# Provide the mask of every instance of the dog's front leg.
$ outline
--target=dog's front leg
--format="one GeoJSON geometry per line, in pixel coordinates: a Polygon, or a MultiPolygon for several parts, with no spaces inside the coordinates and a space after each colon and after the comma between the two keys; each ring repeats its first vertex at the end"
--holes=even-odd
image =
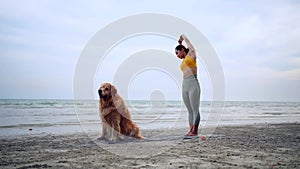
{"type": "Polygon", "coordinates": [[[102,127],[102,134],[100,138],[101,139],[105,139],[106,134],[106,130],[104,124],[102,127]]]}
{"type": "Polygon", "coordinates": [[[117,139],[121,138],[120,137],[120,135],[121,129],[119,124],[117,124],[114,126],[114,130],[116,138],[117,139]]]}
{"type": "Polygon", "coordinates": [[[102,133],[100,139],[109,139],[107,137],[108,131],[108,127],[109,127],[107,123],[104,122],[102,125],[102,133]]]}
{"type": "Polygon", "coordinates": [[[115,130],[113,126],[109,126],[109,136],[110,136],[109,140],[113,142],[117,141],[116,140],[116,134],[115,130]]]}

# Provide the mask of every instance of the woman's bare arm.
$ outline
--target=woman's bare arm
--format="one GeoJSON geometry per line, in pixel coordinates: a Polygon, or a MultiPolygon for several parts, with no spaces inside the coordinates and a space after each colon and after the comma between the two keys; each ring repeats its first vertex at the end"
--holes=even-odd
{"type": "Polygon", "coordinates": [[[187,37],[183,34],[180,36],[179,42],[182,42],[184,40],[187,45],[187,46],[189,50],[188,54],[194,59],[196,59],[196,53],[195,49],[192,44],[187,37]]]}

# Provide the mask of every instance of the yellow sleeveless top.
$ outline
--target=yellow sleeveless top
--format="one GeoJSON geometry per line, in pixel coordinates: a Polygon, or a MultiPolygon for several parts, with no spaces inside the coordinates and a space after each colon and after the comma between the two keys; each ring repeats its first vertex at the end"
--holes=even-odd
{"type": "Polygon", "coordinates": [[[184,72],[185,71],[188,69],[193,68],[197,69],[197,67],[196,60],[195,60],[188,55],[186,55],[186,56],[182,62],[180,66],[182,71],[184,72]]]}

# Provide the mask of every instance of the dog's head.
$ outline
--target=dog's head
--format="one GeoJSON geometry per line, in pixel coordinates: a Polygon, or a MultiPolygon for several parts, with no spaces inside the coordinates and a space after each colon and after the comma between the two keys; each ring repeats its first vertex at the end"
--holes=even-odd
{"type": "Polygon", "coordinates": [[[103,83],[98,90],[99,97],[106,100],[106,99],[114,97],[117,92],[116,86],[115,88],[112,84],[108,83],[103,83]]]}

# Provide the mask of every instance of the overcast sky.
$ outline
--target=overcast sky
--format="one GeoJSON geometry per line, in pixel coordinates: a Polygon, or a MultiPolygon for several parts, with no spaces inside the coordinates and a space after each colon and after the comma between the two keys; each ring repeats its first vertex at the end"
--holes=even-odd
{"type": "MultiPolygon", "coordinates": [[[[1,61],[0,72],[0,98],[41,99],[73,99],[73,79],[77,61],[83,48],[93,35],[107,25],[119,19],[136,14],[145,13],[155,13],[166,14],[177,17],[191,24],[204,34],[216,50],[224,72],[225,78],[226,100],[275,101],[300,101],[300,10],[300,0],[250,0],[246,1],[232,0],[213,0],[201,1],[197,0],[183,1],[174,0],[130,1],[118,1],[112,0],[108,1],[38,0],[0,0],[0,57],[1,61]]],[[[100,82],[113,80],[113,74],[125,58],[136,51],[156,48],[173,53],[177,41],[168,38],[145,36],[133,38],[114,48],[108,55],[110,59],[105,60],[111,67],[100,66],[95,77],[95,90],[100,82]],[[106,69],[111,69],[107,75],[102,72],[106,69]],[[123,58],[116,57],[121,53],[123,54],[123,58]]],[[[130,88],[130,99],[148,99],[152,91],[158,87],[146,82],[153,77],[160,77],[170,78],[165,75],[155,75],[160,72],[148,71],[143,74],[139,74],[132,82],[133,86],[140,86],[142,81],[143,88],[149,90],[144,93],[134,87],[130,88]]],[[[203,65],[198,62],[203,100],[209,100],[213,91],[205,73],[201,73],[203,65]]],[[[172,80],[162,80],[160,86],[168,99],[180,99],[180,93],[172,91],[172,80]]],[[[180,63],[178,59],[178,70],[180,63]]]]}

